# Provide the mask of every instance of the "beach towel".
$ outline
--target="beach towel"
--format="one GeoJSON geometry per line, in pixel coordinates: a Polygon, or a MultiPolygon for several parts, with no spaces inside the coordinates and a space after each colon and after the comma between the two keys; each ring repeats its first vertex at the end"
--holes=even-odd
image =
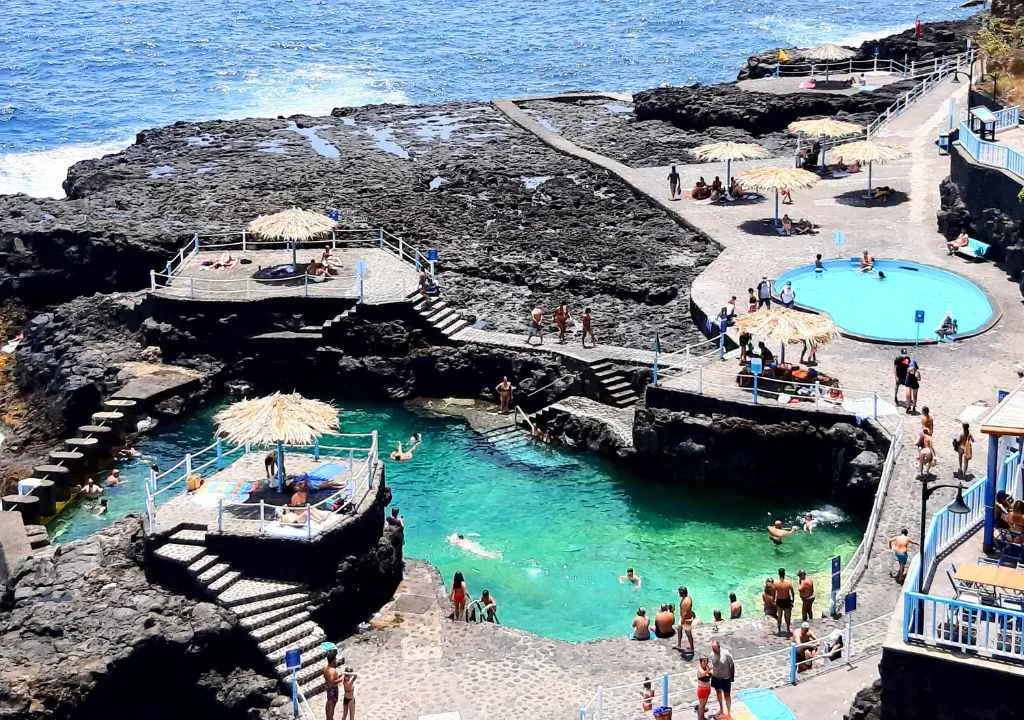
{"type": "Polygon", "coordinates": [[[763,689],[747,689],[736,694],[733,704],[731,719],[736,720],[797,720],[793,713],[771,690],[763,689]]]}
{"type": "Polygon", "coordinates": [[[252,480],[240,479],[234,480],[225,479],[207,480],[199,490],[192,494],[192,501],[203,507],[214,507],[218,505],[218,501],[222,500],[225,505],[243,503],[247,500],[253,488],[252,480]]]}
{"type": "Polygon", "coordinates": [[[987,253],[989,249],[990,245],[980,241],[969,237],[967,245],[963,250],[966,254],[979,258],[983,258],[987,253]]]}
{"type": "Polygon", "coordinates": [[[335,479],[350,469],[350,464],[346,461],[341,462],[336,462],[324,463],[313,470],[305,474],[305,478],[309,485],[310,490],[318,490],[325,484],[335,479]]]}

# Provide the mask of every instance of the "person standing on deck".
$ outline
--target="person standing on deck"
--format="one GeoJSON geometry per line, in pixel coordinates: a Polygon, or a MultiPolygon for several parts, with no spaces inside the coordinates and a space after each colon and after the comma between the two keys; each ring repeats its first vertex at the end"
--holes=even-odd
{"type": "Polygon", "coordinates": [[[514,387],[510,382],[506,376],[503,376],[501,382],[496,386],[496,390],[499,396],[500,404],[500,412],[507,415],[510,411],[510,406],[512,394],[514,387]]]}
{"type": "Polygon", "coordinates": [[[543,311],[538,307],[532,310],[530,314],[529,327],[526,342],[529,344],[532,337],[536,334],[539,338],[539,344],[543,344],[543,311]]]}
{"type": "Polygon", "coordinates": [[[794,600],[793,586],[790,580],[786,579],[785,568],[778,568],[778,578],[773,585],[775,596],[775,603],[778,610],[777,617],[777,632],[781,634],[781,625],[784,619],[787,627],[786,635],[791,634],[791,617],[794,600]]]}
{"type": "Polygon", "coordinates": [[[669,183],[670,193],[670,199],[674,200],[677,199],[680,194],[680,176],[675,165],[671,165],[671,170],[667,178],[669,183]]]}
{"type": "Polygon", "coordinates": [[[592,327],[592,317],[591,310],[588,306],[584,311],[581,321],[582,333],[582,338],[581,342],[585,349],[587,337],[589,335],[592,343],[591,347],[596,346],[596,339],[592,327]]]}
{"type": "Polygon", "coordinates": [[[725,711],[722,717],[731,718],[731,686],[734,680],[735,668],[733,657],[729,651],[722,648],[717,640],[712,640],[711,645],[712,654],[711,661],[711,686],[716,692],[719,707],[725,711]]]}
{"type": "Polygon", "coordinates": [[[772,283],[766,276],[762,276],[761,280],[756,286],[758,303],[757,308],[759,309],[762,307],[769,309],[771,308],[772,294],[772,283]]]}
{"type": "Polygon", "coordinates": [[[564,344],[567,329],[567,325],[570,319],[570,313],[567,304],[561,303],[555,310],[553,315],[555,323],[559,333],[559,343],[564,344]]]}
{"type": "Polygon", "coordinates": [[[676,642],[675,649],[682,651],[681,644],[683,635],[685,632],[689,645],[688,653],[692,656],[694,652],[694,644],[692,630],[692,626],[696,616],[693,611],[693,600],[686,587],[682,586],[678,588],[678,593],[680,598],[679,611],[679,622],[676,633],[676,642]]]}
{"type": "Polygon", "coordinates": [[[798,590],[801,600],[801,621],[809,621],[813,619],[813,604],[815,597],[813,582],[802,568],[797,574],[799,581],[798,590]]]}
{"type": "Polygon", "coordinates": [[[893,363],[895,376],[894,404],[899,405],[899,391],[900,387],[906,385],[907,373],[910,363],[910,358],[906,348],[901,348],[893,363]]]}
{"type": "MultiPolygon", "coordinates": [[[[337,669],[339,662],[336,648],[327,652],[326,659],[326,666],[324,667],[323,674],[326,689],[325,720],[333,720],[339,694],[338,686],[342,684],[343,678],[339,673],[337,669]]],[[[340,662],[344,662],[343,658],[340,662]]]]}

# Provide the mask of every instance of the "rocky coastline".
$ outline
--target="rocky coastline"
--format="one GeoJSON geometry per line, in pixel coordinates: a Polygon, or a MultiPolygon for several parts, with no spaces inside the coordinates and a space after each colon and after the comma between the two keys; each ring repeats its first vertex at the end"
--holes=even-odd
{"type": "MultiPolygon", "coordinates": [[[[716,242],[681,223],[604,171],[551,150],[484,103],[453,103],[428,107],[376,106],[337,109],[329,116],[180,123],[139,133],[135,144],[121,153],[77,164],[68,171],[65,201],[0,195],[0,300],[28,318],[10,381],[28,409],[0,453],[0,480],[33,465],[48,442],[85,420],[101,400],[125,382],[124,364],[153,356],[199,372],[204,381],[165,411],[184,414],[236,381],[275,390],[286,370],[290,388],[314,390],[328,380],[354,398],[491,397],[495,377],[511,374],[538,409],[569,394],[599,395],[584,377],[560,381],[580,369],[550,356],[440,343],[410,318],[351,317],[337,329],[333,344],[310,354],[261,348],[245,342],[254,330],[292,330],[309,320],[285,303],[271,312],[243,308],[217,320],[211,311],[174,312],[144,296],[149,268],[159,267],[196,232],[235,231],[256,214],[289,206],[341,209],[346,228],[384,227],[417,246],[438,248],[444,297],[480,327],[518,333],[531,306],[592,306],[606,342],[642,346],[656,327],[664,343],[678,346],[702,337],[689,312],[689,284],[721,251],[716,242]]],[[[148,580],[142,561],[140,520],[130,517],[87,539],[27,560],[5,588],[0,606],[3,634],[0,717],[20,720],[107,718],[128,703],[157,719],[198,710],[208,717],[272,719],[286,712],[271,668],[238,666],[244,642],[228,612],[148,580]],[[162,694],[143,697],[145,667],[165,667],[180,695],[160,705],[162,694]],[[53,675],[52,657],[68,657],[76,672],[53,675]]],[[[637,93],[631,102],[528,100],[522,107],[591,148],[640,167],[694,161],[687,151],[706,141],[756,141],[775,153],[793,145],[784,127],[798,117],[836,115],[869,122],[907,87],[897,83],[868,93],[775,95],[744,90],[733,84],[653,89],[637,93]]],[[[631,462],[667,462],[676,477],[697,484],[718,473],[764,467],[768,453],[815,442],[814,472],[836,482],[836,498],[859,508],[869,501],[885,450],[865,431],[839,422],[827,429],[798,422],[763,428],[720,414],[654,407],[639,411],[630,445],[606,427],[570,414],[555,418],[551,427],[583,448],[631,462]],[[733,455],[727,450],[756,436],[755,450],[733,455]]],[[[401,576],[401,539],[382,535],[379,545],[364,555],[345,556],[313,608],[326,623],[356,596],[363,616],[384,602],[388,584],[401,576]]],[[[917,60],[953,50],[973,21],[928,25],[928,47],[913,46],[917,60]]],[[[879,41],[880,57],[900,58],[911,47],[905,33],[879,41]]],[[[758,78],[773,61],[770,53],[750,59],[739,78],[758,78]]],[[[630,383],[643,387],[645,369],[622,367],[630,383]]]]}

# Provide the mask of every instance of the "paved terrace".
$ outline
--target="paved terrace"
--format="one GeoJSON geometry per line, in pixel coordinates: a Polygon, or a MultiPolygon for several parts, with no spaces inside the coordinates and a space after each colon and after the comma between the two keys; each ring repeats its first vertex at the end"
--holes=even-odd
{"type": "MultiPolygon", "coordinates": [[[[844,87],[844,83],[851,76],[847,73],[831,72],[826,83],[824,70],[815,74],[816,89],[801,88],[800,84],[808,80],[808,76],[795,76],[769,77],[737,81],[737,86],[743,90],[776,94],[788,94],[798,92],[825,93],[850,95],[874,89],[906,79],[901,73],[869,72],[864,73],[867,86],[844,87]]],[[[859,72],[855,72],[854,77],[859,76],[859,72]]]]}

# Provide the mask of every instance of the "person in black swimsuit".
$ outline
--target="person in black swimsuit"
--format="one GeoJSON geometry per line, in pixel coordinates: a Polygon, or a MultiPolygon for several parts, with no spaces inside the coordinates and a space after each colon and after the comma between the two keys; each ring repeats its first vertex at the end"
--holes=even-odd
{"type": "Polygon", "coordinates": [[[326,695],[325,714],[326,720],[333,720],[335,710],[339,696],[339,686],[343,681],[343,676],[339,673],[337,669],[339,662],[343,663],[344,659],[339,660],[337,656],[337,650],[331,650],[327,652],[326,659],[327,663],[323,671],[326,688],[326,695]]]}

